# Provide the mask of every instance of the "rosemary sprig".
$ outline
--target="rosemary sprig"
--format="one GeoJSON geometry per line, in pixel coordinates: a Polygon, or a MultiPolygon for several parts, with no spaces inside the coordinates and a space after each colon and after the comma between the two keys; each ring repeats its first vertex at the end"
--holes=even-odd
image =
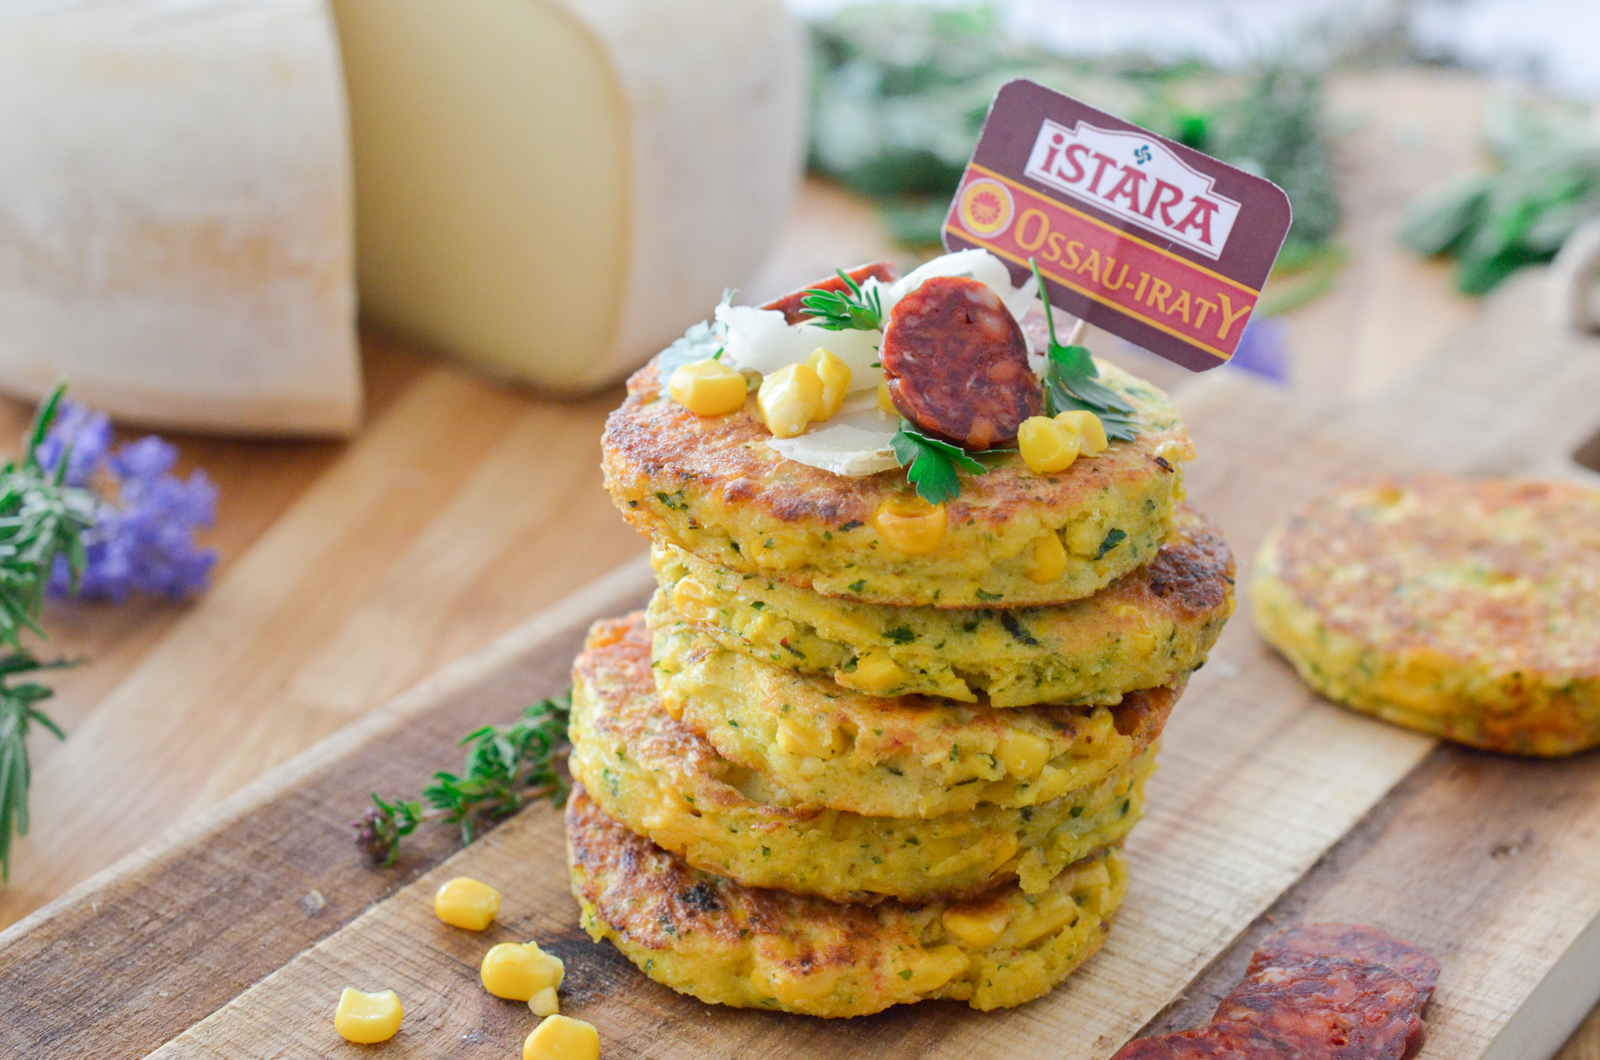
{"type": "Polygon", "coordinates": [[[50,688],[33,681],[12,684],[12,679],[21,674],[70,666],[68,661],[40,662],[31,653],[19,650],[0,656],[0,870],[7,879],[12,839],[27,834],[29,827],[28,799],[31,771],[27,742],[32,723],[37,723],[63,741],[66,735],[55,722],[33,705],[54,695],[50,688]]]}
{"type": "Polygon", "coordinates": [[[461,776],[440,770],[418,799],[385,799],[372,792],[373,805],[352,823],[358,847],[376,864],[387,866],[396,861],[402,840],[427,819],[459,825],[462,843],[471,843],[479,826],[512,813],[529,800],[548,796],[557,807],[564,803],[570,787],[561,760],[567,751],[566,734],[571,705],[569,692],[561,697],[547,698],[527,707],[518,722],[486,726],[464,736],[459,744],[469,746],[461,776]],[[431,808],[423,810],[424,799],[431,808]]]}
{"type": "Polygon", "coordinates": [[[86,562],[83,533],[95,524],[97,501],[91,491],[64,485],[71,452],[62,452],[53,473],[43,469],[37,453],[55,419],[65,387],[61,385],[40,406],[25,441],[21,458],[0,465],[0,645],[13,649],[0,657],[0,880],[9,880],[10,852],[14,839],[28,834],[31,769],[27,740],[34,722],[64,740],[62,729],[34,705],[53,694],[49,688],[32,681],[12,685],[11,680],[21,674],[70,665],[65,662],[42,663],[22,647],[20,637],[25,630],[44,636],[36,621],[56,556],[65,556],[74,585],[86,562]]]}
{"type": "Polygon", "coordinates": [[[957,470],[964,470],[971,474],[983,474],[987,469],[958,446],[927,436],[908,420],[902,418],[899,429],[890,442],[899,466],[907,469],[907,478],[918,494],[935,506],[960,495],[960,483],[957,470]]]}
{"type": "Polygon", "coordinates": [[[806,322],[830,330],[882,330],[883,316],[880,294],[876,288],[865,294],[859,284],[840,268],[835,270],[848,291],[828,291],[813,288],[800,302],[814,317],[806,322]]]}
{"type": "Polygon", "coordinates": [[[1046,317],[1050,340],[1044,385],[1048,413],[1053,416],[1068,410],[1085,410],[1095,413],[1101,420],[1108,439],[1130,441],[1138,435],[1137,410],[1121,395],[1098,381],[1098,371],[1087,347],[1079,345],[1061,345],[1057,339],[1049,297],[1036,259],[1030,258],[1046,317]]]}

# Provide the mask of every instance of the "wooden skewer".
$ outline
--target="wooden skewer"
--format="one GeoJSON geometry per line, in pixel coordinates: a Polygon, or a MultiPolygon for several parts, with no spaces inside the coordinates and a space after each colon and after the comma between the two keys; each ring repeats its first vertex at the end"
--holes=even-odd
{"type": "Polygon", "coordinates": [[[1078,319],[1074,325],[1068,337],[1068,342],[1064,345],[1071,346],[1080,345],[1082,337],[1088,326],[1086,320],[1078,319]]]}

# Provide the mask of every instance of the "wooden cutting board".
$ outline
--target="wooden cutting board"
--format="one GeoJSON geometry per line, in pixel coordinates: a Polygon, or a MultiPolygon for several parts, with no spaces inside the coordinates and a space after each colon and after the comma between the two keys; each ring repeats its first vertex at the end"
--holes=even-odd
{"type": "MultiPolygon", "coordinates": [[[[1243,606],[1173,716],[1144,820],[1128,843],[1134,883],[1108,947],[1058,991],[1019,1010],[984,1015],[948,1002],[906,1007],[861,1020],[828,1022],[704,1006],[648,982],[612,949],[583,937],[567,887],[559,815],[536,805],[458,854],[446,828],[424,829],[394,869],[369,869],[350,842],[348,826],[370,791],[414,792],[434,769],[457,766],[456,737],[486,720],[511,719],[526,701],[565,688],[567,668],[588,623],[642,605],[651,585],[646,567],[624,568],[347,729],[182,829],[0,934],[0,1056],[307,1058],[361,1054],[334,1035],[330,1015],[342,986],[397,989],[408,1011],[403,1032],[380,1053],[392,1057],[511,1057],[535,1022],[524,1006],[489,998],[475,982],[478,959],[497,940],[537,938],[568,961],[562,1009],[600,1027],[606,1058],[869,1055],[1105,1058],[1136,1032],[1202,1023],[1264,933],[1305,918],[1374,923],[1431,949],[1445,962],[1425,1057],[1536,1060],[1553,1054],[1600,993],[1600,759],[1530,762],[1461,750],[1354,715],[1313,697],[1254,634],[1243,606]],[[505,894],[501,920],[482,936],[449,929],[431,917],[430,894],[441,878],[466,873],[491,881],[505,894]]],[[[1198,380],[1179,400],[1202,453],[1190,476],[1191,498],[1220,521],[1246,567],[1263,531],[1295,505],[1340,480],[1390,469],[1586,476],[1569,458],[1600,425],[1600,343],[1542,332],[1540,274],[1527,273],[1502,292],[1462,339],[1385,397],[1354,407],[1317,407],[1230,372],[1198,380]]]]}

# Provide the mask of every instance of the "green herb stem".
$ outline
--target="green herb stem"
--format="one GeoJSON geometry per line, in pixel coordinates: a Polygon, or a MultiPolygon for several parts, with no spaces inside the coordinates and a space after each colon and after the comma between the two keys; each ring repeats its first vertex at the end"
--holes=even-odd
{"type": "Polygon", "coordinates": [[[61,385],[39,407],[19,458],[0,465],[0,644],[13,650],[0,657],[0,880],[9,880],[10,855],[14,840],[29,833],[29,795],[32,773],[27,740],[34,722],[64,740],[65,734],[36,704],[52,695],[50,688],[33,681],[11,683],[18,675],[73,665],[65,661],[41,662],[20,644],[24,630],[45,637],[37,622],[56,557],[65,556],[74,583],[87,562],[83,535],[96,522],[97,498],[89,491],[64,484],[71,451],[63,451],[54,470],[47,472],[39,462],[38,451],[55,419],[65,388],[61,385]]]}
{"type": "Polygon", "coordinates": [[[509,724],[485,726],[464,736],[459,743],[468,747],[462,774],[437,771],[418,799],[385,799],[372,792],[373,806],[354,822],[357,846],[376,864],[391,865],[398,856],[402,839],[428,819],[458,825],[463,844],[472,842],[480,826],[513,813],[530,800],[548,796],[556,806],[563,805],[570,787],[562,762],[567,751],[566,734],[570,708],[570,692],[562,697],[544,699],[526,708],[520,720],[509,724]]]}

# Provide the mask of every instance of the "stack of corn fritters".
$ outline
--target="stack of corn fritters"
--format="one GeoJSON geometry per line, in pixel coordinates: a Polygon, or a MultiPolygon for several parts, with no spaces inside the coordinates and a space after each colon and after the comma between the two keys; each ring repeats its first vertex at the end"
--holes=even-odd
{"type": "Polygon", "coordinates": [[[787,460],[773,450],[753,398],[731,415],[701,418],[669,398],[653,363],[635,375],[603,438],[606,486],[626,516],[651,538],[660,585],[647,613],[597,624],[574,668],[571,769],[578,783],[567,814],[573,886],[591,936],[610,939],[651,978],[706,1001],[826,1016],[854,1016],[928,998],[959,998],[982,1010],[1016,1005],[1046,993],[1100,947],[1126,888],[1121,842],[1138,819],[1161,731],[1189,673],[1201,664],[1232,608],[1232,557],[1214,528],[1182,502],[1182,466],[1193,450],[1164,394],[1107,364],[1100,378],[1138,408],[1139,435],[1053,475],[1034,474],[1016,454],[994,455],[946,506],[947,531],[934,549],[911,555],[878,529],[878,509],[909,492],[901,471],[848,479],[787,460]],[[1039,552],[1067,560],[1042,574],[1039,552]]]}

